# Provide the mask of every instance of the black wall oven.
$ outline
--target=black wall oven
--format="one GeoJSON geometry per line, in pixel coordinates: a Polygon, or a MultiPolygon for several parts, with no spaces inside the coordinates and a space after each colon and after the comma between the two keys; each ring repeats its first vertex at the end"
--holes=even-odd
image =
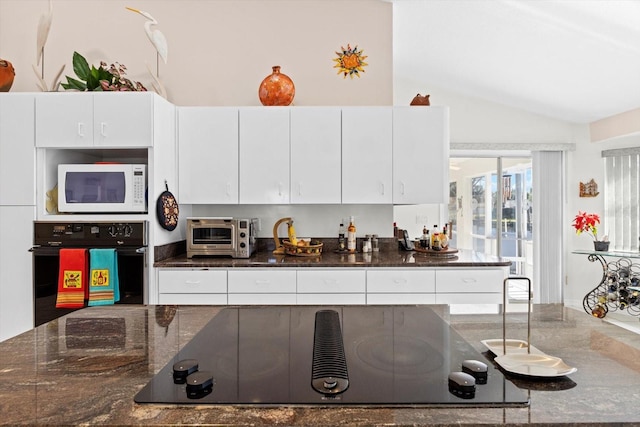
{"type": "Polygon", "coordinates": [[[148,280],[147,271],[147,221],[121,223],[117,222],[52,222],[36,221],[34,225],[34,245],[31,250],[33,254],[34,325],[37,326],[60,317],[78,309],[64,309],[56,308],[56,304],[61,248],[115,248],[117,256],[120,300],[117,304],[143,304],[145,300],[145,291],[148,280]]]}

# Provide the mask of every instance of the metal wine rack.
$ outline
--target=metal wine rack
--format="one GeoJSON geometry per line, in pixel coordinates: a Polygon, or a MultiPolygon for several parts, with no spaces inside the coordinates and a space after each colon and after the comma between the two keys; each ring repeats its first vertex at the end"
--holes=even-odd
{"type": "Polygon", "coordinates": [[[593,290],[586,294],[583,300],[583,307],[586,312],[602,319],[609,311],[626,310],[630,315],[640,316],[640,264],[633,262],[630,258],[621,257],[609,262],[605,260],[604,255],[589,252],[588,257],[589,262],[600,262],[603,272],[600,282],[593,290]]]}

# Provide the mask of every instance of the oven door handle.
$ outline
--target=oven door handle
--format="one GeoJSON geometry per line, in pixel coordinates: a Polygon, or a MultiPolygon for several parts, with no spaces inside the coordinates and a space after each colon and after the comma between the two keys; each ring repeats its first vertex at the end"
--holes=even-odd
{"type": "MultiPolygon", "coordinates": [[[[53,246],[34,246],[30,248],[29,247],[28,252],[31,252],[36,255],[54,255],[59,253],[61,247],[53,246]]],[[[131,248],[121,248],[116,248],[116,252],[128,254],[147,254],[147,247],[131,248]]]]}
{"type": "Polygon", "coordinates": [[[138,254],[145,254],[147,251],[147,247],[140,247],[136,248],[126,247],[117,247],[119,248],[114,248],[116,249],[116,253],[121,253],[129,255],[138,254]]]}
{"type": "Polygon", "coordinates": [[[60,247],[52,246],[41,246],[37,245],[28,249],[28,253],[29,251],[35,255],[55,255],[59,254],[60,247]]]}

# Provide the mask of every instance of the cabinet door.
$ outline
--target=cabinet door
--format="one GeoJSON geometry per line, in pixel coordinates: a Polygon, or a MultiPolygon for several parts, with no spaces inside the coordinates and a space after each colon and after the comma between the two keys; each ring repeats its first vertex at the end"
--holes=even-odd
{"type": "Polygon", "coordinates": [[[159,293],[158,304],[185,304],[202,305],[206,304],[223,305],[227,305],[227,274],[226,270],[196,270],[183,269],[179,270],[160,270],[158,273],[158,289],[159,293]]]}
{"type": "Polygon", "coordinates": [[[404,204],[447,203],[449,184],[448,174],[449,148],[448,111],[447,107],[394,107],[393,112],[393,204],[404,204]]]}
{"type": "Polygon", "coordinates": [[[0,340],[4,340],[33,328],[34,324],[34,303],[32,269],[32,255],[28,250],[32,247],[33,237],[33,225],[35,210],[34,206],[0,206],[0,233],[2,237],[0,241],[0,340]]]}
{"type": "Polygon", "coordinates": [[[94,145],[102,147],[148,147],[153,145],[153,94],[132,92],[115,94],[106,92],[94,94],[94,145]]]}
{"type": "Polygon", "coordinates": [[[191,204],[238,204],[238,108],[216,107],[183,107],[178,109],[178,162],[179,192],[182,203],[191,204]]]}
{"type": "Polygon", "coordinates": [[[297,290],[298,294],[312,293],[316,294],[325,293],[339,294],[337,293],[353,293],[360,294],[364,297],[366,290],[366,274],[365,270],[356,270],[334,269],[327,268],[318,270],[300,269],[297,273],[297,290]]]}
{"type": "Polygon", "coordinates": [[[239,112],[239,200],[240,204],[289,204],[289,107],[271,107],[259,108],[241,108],[239,112]]]}
{"type": "Polygon", "coordinates": [[[342,203],[349,204],[388,204],[392,202],[392,107],[351,107],[342,109],[342,203]]]}
{"type": "Polygon", "coordinates": [[[295,294],[296,290],[296,271],[277,268],[267,269],[251,269],[233,269],[228,272],[228,290],[229,294],[260,294],[291,293],[295,294]]]}
{"type": "Polygon", "coordinates": [[[340,204],[341,200],[341,111],[337,108],[309,107],[298,107],[291,110],[291,139],[290,143],[291,161],[291,204],[340,204]]]}
{"type": "Polygon", "coordinates": [[[435,293],[436,279],[435,270],[422,270],[411,268],[413,269],[400,269],[380,270],[376,269],[367,271],[367,294],[372,293],[396,294],[409,293],[407,294],[430,293],[435,293]]]}
{"type": "Polygon", "coordinates": [[[36,110],[35,114],[36,122],[36,146],[41,147],[91,147],[93,143],[93,95],[85,93],[45,93],[36,95],[36,110]]]}
{"type": "Polygon", "coordinates": [[[35,125],[34,110],[35,106],[34,95],[26,94],[5,94],[0,97],[0,205],[35,205],[35,125]]]}

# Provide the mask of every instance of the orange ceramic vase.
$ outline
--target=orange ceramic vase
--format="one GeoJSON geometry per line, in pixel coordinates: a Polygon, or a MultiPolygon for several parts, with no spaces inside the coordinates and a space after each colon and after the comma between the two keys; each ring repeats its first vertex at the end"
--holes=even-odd
{"type": "Polygon", "coordinates": [[[14,68],[10,62],[6,60],[0,59],[0,92],[8,92],[12,85],[14,80],[15,74],[14,68]]]}
{"type": "Polygon", "coordinates": [[[262,104],[266,106],[287,106],[291,104],[295,95],[295,87],[293,81],[286,75],[280,72],[280,66],[272,66],[273,73],[265,78],[261,83],[259,87],[259,98],[262,104]]]}

